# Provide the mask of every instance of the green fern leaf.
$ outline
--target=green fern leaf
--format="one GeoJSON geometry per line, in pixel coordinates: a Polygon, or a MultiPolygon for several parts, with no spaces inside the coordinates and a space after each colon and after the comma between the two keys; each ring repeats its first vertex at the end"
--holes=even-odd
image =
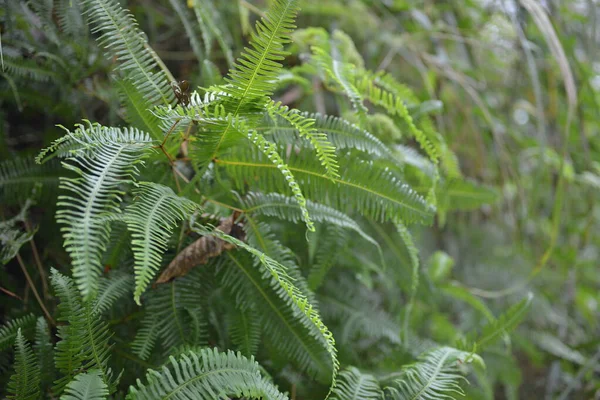
{"type": "Polygon", "coordinates": [[[261,326],[259,316],[255,310],[249,308],[245,310],[236,309],[228,314],[228,321],[229,331],[231,340],[237,350],[244,356],[249,357],[257,353],[261,335],[261,326]]]}
{"type": "MultiPolygon", "coordinates": [[[[296,223],[301,220],[301,211],[297,203],[292,198],[276,193],[269,193],[265,194],[257,192],[249,192],[244,197],[242,201],[245,213],[275,217],[296,223]]],[[[333,225],[352,230],[374,246],[379,250],[380,246],[376,240],[364,232],[358,223],[349,216],[331,207],[309,201],[307,201],[307,209],[312,219],[317,222],[333,225]]]]}
{"type": "Polygon", "coordinates": [[[17,332],[15,344],[15,373],[12,375],[8,384],[8,399],[23,400],[35,400],[39,398],[40,394],[39,386],[40,380],[40,371],[34,354],[29,343],[27,342],[19,329],[17,332]]]}
{"type": "Polygon", "coordinates": [[[110,232],[109,218],[120,213],[118,206],[122,196],[121,185],[130,182],[137,171],[137,165],[146,156],[151,145],[151,141],[148,135],[135,129],[126,129],[110,128],[89,124],[89,126],[78,125],[75,133],[67,132],[71,140],[84,145],[83,149],[77,150],[74,157],[64,162],[62,166],[78,174],[76,178],[62,178],[60,187],[69,193],[59,197],[57,216],[57,221],[64,225],[62,229],[65,248],[72,258],[73,274],[83,296],[87,299],[93,298],[97,293],[99,276],[103,270],[102,255],[106,248],[110,232]]]}
{"type": "Polygon", "coordinates": [[[61,400],[105,400],[109,394],[108,387],[102,379],[102,371],[96,369],[92,369],[86,372],[78,374],[68,385],[65,389],[65,394],[61,396],[61,400]]]}
{"type": "Polygon", "coordinates": [[[301,138],[305,139],[312,145],[321,164],[325,169],[327,175],[333,178],[339,177],[337,172],[338,168],[337,162],[335,156],[335,147],[329,141],[326,134],[322,133],[318,133],[314,126],[315,122],[313,119],[305,117],[296,110],[291,110],[286,106],[282,106],[280,102],[276,103],[271,101],[267,103],[267,112],[272,116],[278,116],[283,119],[294,128],[301,138]]]}
{"type": "Polygon", "coordinates": [[[170,188],[154,183],[140,182],[140,189],[136,191],[136,200],[125,211],[124,219],[132,236],[132,244],[135,260],[135,285],[134,300],[140,305],[140,297],[158,270],[162,260],[162,254],[166,251],[169,238],[178,222],[185,219],[193,212],[199,208],[196,204],[185,198],[177,196],[170,188]]]}
{"type": "Polygon", "coordinates": [[[148,400],[169,398],[181,400],[193,398],[199,400],[227,399],[233,397],[239,398],[273,400],[288,399],[275,386],[261,376],[258,364],[252,358],[248,359],[232,352],[222,353],[215,349],[203,349],[182,354],[178,360],[170,356],[170,363],[162,367],[160,371],[151,370],[147,373],[145,385],[139,379],[136,386],[131,386],[127,398],[131,400],[138,399],[148,400]]]}
{"type": "Polygon", "coordinates": [[[0,162],[0,200],[5,204],[22,203],[26,198],[30,197],[33,189],[37,184],[42,184],[42,192],[52,193],[54,189],[58,187],[59,177],[62,170],[58,162],[48,162],[43,167],[36,164],[31,159],[21,158],[16,158],[11,160],[7,160],[0,162]]]}
{"type": "Polygon", "coordinates": [[[460,385],[461,381],[467,380],[459,374],[458,365],[475,360],[482,365],[483,362],[480,357],[472,353],[464,352],[448,347],[441,347],[419,357],[420,361],[404,368],[401,377],[395,381],[395,386],[385,387],[391,399],[400,400],[453,399],[457,396],[464,396],[464,391],[460,385]]]}
{"type": "Polygon", "coordinates": [[[131,294],[134,284],[134,280],[130,273],[118,270],[119,271],[113,271],[106,277],[102,277],[99,282],[99,286],[98,295],[95,301],[93,312],[99,315],[106,313],[111,309],[118,300],[131,294]]]}
{"type": "Polygon", "coordinates": [[[458,343],[458,347],[467,351],[480,351],[494,342],[499,338],[508,334],[514,330],[526,315],[529,310],[534,296],[530,292],[524,299],[510,307],[506,312],[499,316],[497,320],[492,320],[483,327],[480,334],[473,332],[468,335],[466,340],[458,343]]]}
{"type": "Polygon", "coordinates": [[[24,333],[29,333],[33,332],[36,322],[36,318],[34,314],[29,314],[22,317],[20,317],[7,321],[4,325],[0,327],[0,351],[5,350],[13,346],[15,340],[18,332],[20,330],[24,333]]]}
{"type": "Polygon", "coordinates": [[[335,341],[332,334],[322,321],[317,311],[309,302],[305,294],[295,286],[287,272],[285,267],[260,251],[233,237],[222,232],[217,229],[208,229],[200,225],[192,224],[192,229],[203,235],[212,235],[235,245],[240,248],[245,250],[254,256],[256,260],[276,281],[293,302],[293,303],[311,322],[320,334],[324,345],[331,358],[332,370],[332,387],[334,387],[339,365],[337,358],[337,351],[335,347],[335,341]]]}
{"type": "Polygon", "coordinates": [[[111,336],[107,324],[100,319],[93,311],[93,305],[89,302],[83,303],[72,279],[65,276],[53,269],[51,275],[51,282],[57,296],[60,300],[58,320],[68,324],[59,326],[57,335],[60,339],[55,348],[55,366],[61,373],[61,377],[55,383],[53,390],[55,394],[60,394],[76,375],[83,370],[87,370],[95,368],[101,370],[103,381],[113,388],[115,383],[111,380],[112,372],[108,365],[108,361],[112,347],[109,343],[111,336]]]}
{"type": "Polygon", "coordinates": [[[143,359],[148,359],[158,339],[166,354],[170,354],[175,348],[183,346],[201,346],[207,344],[206,336],[207,330],[206,318],[203,313],[203,306],[202,277],[199,272],[193,271],[189,274],[168,284],[163,284],[147,294],[145,298],[147,302],[147,312],[132,346],[135,353],[143,359]]]}
{"type": "Polygon", "coordinates": [[[282,68],[280,62],[287,53],[283,50],[283,46],[290,42],[290,33],[295,29],[294,22],[295,16],[298,10],[297,0],[274,0],[266,16],[256,23],[256,32],[252,34],[252,39],[226,80],[230,84],[222,89],[238,100],[235,115],[245,103],[252,99],[263,98],[272,94],[277,76],[282,68]]]}
{"type": "MultiPolygon", "coordinates": [[[[342,211],[357,212],[381,221],[385,220],[424,223],[431,223],[434,212],[434,208],[427,204],[424,199],[411,189],[409,185],[403,182],[394,174],[378,163],[358,160],[346,157],[340,159],[340,178],[330,179],[320,171],[320,166],[302,151],[298,154],[290,154],[286,162],[287,167],[297,180],[300,189],[306,196],[314,201],[326,203],[342,211]]],[[[247,151],[234,152],[215,161],[219,165],[223,166],[241,189],[250,182],[266,192],[281,192],[285,190],[285,182],[280,180],[272,172],[275,166],[256,153],[247,151]]]]}
{"type": "Polygon", "coordinates": [[[40,368],[40,387],[46,390],[54,378],[54,355],[53,344],[51,338],[51,333],[48,325],[46,321],[43,317],[38,317],[36,324],[34,350],[37,357],[37,362],[40,368]]]}
{"type": "Polygon", "coordinates": [[[120,6],[119,2],[115,0],[83,0],[84,11],[88,18],[88,23],[95,26],[93,33],[100,33],[98,40],[99,44],[108,50],[110,57],[115,56],[119,62],[119,68],[144,96],[148,102],[155,104],[159,103],[165,105],[173,104],[174,94],[170,87],[167,75],[158,65],[156,61],[158,57],[148,44],[145,34],[137,28],[137,23],[131,14],[120,6]]]}
{"type": "Polygon", "coordinates": [[[338,383],[336,387],[332,392],[331,397],[332,400],[383,400],[383,392],[380,387],[378,381],[371,374],[364,374],[354,367],[349,367],[342,371],[339,375],[338,383]]]}
{"type": "Polygon", "coordinates": [[[137,89],[131,81],[127,80],[116,80],[115,85],[118,89],[121,96],[121,101],[125,106],[126,113],[125,118],[130,124],[137,128],[142,129],[148,132],[154,140],[163,140],[163,133],[159,125],[159,119],[148,109],[152,108],[151,103],[145,99],[143,94],[137,89]]]}

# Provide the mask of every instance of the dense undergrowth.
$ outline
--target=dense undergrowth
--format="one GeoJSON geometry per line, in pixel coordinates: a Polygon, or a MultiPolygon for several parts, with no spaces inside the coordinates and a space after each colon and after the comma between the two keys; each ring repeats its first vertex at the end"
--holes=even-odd
{"type": "Polygon", "coordinates": [[[593,2],[540,2],[313,0],[230,1],[2,0],[0,12],[1,43],[0,98],[0,212],[1,268],[0,395],[18,399],[101,399],[105,398],[248,399],[588,399],[600,393],[599,274],[598,275],[600,159],[597,9],[593,2]]]}

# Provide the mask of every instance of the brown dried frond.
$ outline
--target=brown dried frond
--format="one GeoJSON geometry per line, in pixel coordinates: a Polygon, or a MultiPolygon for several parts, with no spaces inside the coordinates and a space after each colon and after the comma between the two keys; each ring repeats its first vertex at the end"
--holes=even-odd
{"type": "MultiPolygon", "coordinates": [[[[206,264],[210,258],[216,257],[225,251],[231,250],[235,248],[233,244],[226,242],[219,238],[211,236],[203,236],[182,250],[171,262],[158,278],[156,284],[166,283],[175,278],[186,275],[189,271],[197,265],[206,264]]],[[[241,225],[235,222],[239,214],[235,212],[232,216],[222,219],[216,229],[235,237],[244,241],[245,235],[241,225]]]]}

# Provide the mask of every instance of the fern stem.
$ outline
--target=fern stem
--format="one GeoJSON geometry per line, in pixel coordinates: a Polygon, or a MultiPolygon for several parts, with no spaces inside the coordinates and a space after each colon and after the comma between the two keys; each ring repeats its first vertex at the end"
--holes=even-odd
{"type": "Polygon", "coordinates": [[[18,262],[24,274],[26,279],[30,286],[33,292],[35,297],[51,325],[55,326],[56,324],[42,301],[38,292],[32,280],[22,259],[19,253],[17,253],[16,256],[18,262]]]}
{"type": "Polygon", "coordinates": [[[252,4],[249,3],[245,0],[240,0],[240,4],[245,8],[246,8],[261,17],[264,18],[266,17],[266,14],[258,8],[252,4]]]}

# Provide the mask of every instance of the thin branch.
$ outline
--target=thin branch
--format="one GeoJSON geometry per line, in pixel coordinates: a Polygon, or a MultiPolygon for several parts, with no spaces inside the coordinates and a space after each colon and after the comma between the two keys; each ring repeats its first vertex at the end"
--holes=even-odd
{"type": "MultiPolygon", "coordinates": [[[[42,281],[43,293],[44,299],[47,300],[51,298],[49,292],[49,288],[47,282],[47,277],[42,264],[37,247],[33,238],[30,241],[35,262],[42,281]]],[[[27,232],[30,232],[31,230],[30,224],[25,220],[25,227],[27,232]]]]}
{"type": "Polygon", "coordinates": [[[40,296],[34,284],[21,257],[19,253],[17,253],[16,257],[21,268],[29,285],[35,296],[39,304],[51,325],[56,325],[55,322],[48,311],[40,297],[40,296]]]}

